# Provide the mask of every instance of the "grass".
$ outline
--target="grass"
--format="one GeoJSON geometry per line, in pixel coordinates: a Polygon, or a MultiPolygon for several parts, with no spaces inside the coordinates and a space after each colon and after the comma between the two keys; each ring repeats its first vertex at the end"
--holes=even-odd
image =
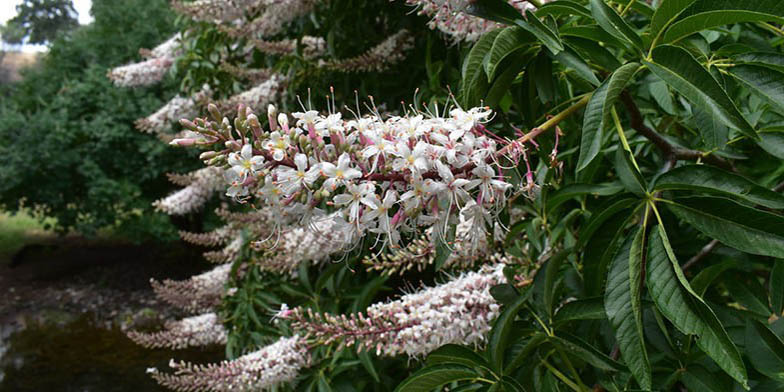
{"type": "Polygon", "coordinates": [[[11,214],[6,212],[0,212],[0,265],[4,265],[10,262],[13,255],[26,245],[38,241],[44,238],[52,237],[54,234],[44,229],[44,223],[26,211],[22,211],[15,214],[11,214]]]}

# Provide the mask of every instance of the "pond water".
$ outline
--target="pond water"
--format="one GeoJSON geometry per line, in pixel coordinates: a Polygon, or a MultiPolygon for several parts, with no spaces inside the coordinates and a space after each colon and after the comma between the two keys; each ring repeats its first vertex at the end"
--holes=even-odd
{"type": "Polygon", "coordinates": [[[93,322],[90,316],[84,315],[77,317],[68,317],[56,322],[29,321],[22,327],[0,326],[0,392],[50,391],[55,392],[120,392],[161,391],[166,390],[155,383],[145,372],[148,367],[168,369],[169,360],[173,358],[202,363],[214,362],[223,358],[222,348],[202,350],[149,350],[135,344],[116,326],[104,327],[93,322]]]}

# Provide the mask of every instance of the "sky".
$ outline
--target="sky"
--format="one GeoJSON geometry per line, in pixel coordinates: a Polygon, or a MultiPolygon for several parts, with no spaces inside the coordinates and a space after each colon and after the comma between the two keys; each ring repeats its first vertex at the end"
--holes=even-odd
{"type": "MultiPolygon", "coordinates": [[[[0,0],[0,24],[4,24],[9,19],[10,19],[16,15],[16,5],[22,2],[22,0],[0,0]]],[[[91,0],[73,0],[74,7],[78,13],[79,24],[87,24],[92,21],[92,17],[89,12],[91,5],[91,0]]],[[[46,50],[46,47],[42,45],[24,45],[21,51],[42,51],[46,50]]]]}

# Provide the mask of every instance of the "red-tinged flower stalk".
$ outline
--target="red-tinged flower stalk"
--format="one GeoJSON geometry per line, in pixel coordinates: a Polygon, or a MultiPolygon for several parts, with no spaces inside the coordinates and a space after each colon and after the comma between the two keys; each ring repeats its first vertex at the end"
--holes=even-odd
{"type": "Polygon", "coordinates": [[[492,322],[499,315],[499,306],[490,294],[490,288],[505,281],[502,263],[491,266],[484,266],[479,272],[468,272],[446,283],[407,294],[397,300],[373,305],[364,312],[348,316],[319,313],[299,308],[281,312],[277,317],[292,320],[292,329],[307,334],[309,339],[325,344],[336,342],[342,346],[356,346],[357,350],[368,349],[380,355],[390,356],[404,354],[414,357],[421,357],[445,344],[475,345],[483,342],[492,322]]]}
{"type": "Polygon", "coordinates": [[[177,321],[171,321],[166,323],[163,331],[148,333],[133,331],[128,332],[128,337],[138,344],[150,348],[160,348],[181,349],[189,347],[197,347],[221,344],[225,344],[227,339],[227,332],[223,326],[215,313],[208,313],[197,316],[190,317],[177,321]]]}
{"type": "Polygon", "coordinates": [[[207,272],[197,275],[185,280],[179,281],[167,279],[163,281],[158,281],[151,278],[151,285],[155,293],[158,297],[171,304],[180,308],[193,312],[204,312],[219,306],[225,294],[226,286],[228,282],[231,269],[231,264],[224,264],[218,266],[207,272]]]}
{"type": "Polygon", "coordinates": [[[171,361],[169,366],[174,369],[174,374],[163,373],[154,368],[147,369],[149,374],[160,384],[176,391],[188,392],[197,391],[226,392],[248,392],[272,389],[282,384],[293,381],[300,373],[302,369],[310,366],[311,358],[308,346],[305,340],[296,335],[292,337],[282,337],[275,343],[264,347],[259,350],[242,356],[234,360],[224,361],[217,364],[201,365],[171,361]]]}

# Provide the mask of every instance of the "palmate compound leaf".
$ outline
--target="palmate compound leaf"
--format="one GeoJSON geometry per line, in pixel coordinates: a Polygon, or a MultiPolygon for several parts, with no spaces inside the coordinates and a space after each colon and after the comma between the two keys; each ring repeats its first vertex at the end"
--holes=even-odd
{"type": "Polygon", "coordinates": [[[698,336],[697,344],[715,363],[748,390],[748,379],[745,367],[737,348],[733,343],[717,317],[710,308],[691,288],[683,273],[675,256],[663,227],[657,225],[652,229],[648,243],[647,264],[647,286],[651,297],[659,310],[681,333],[698,336]]]}
{"type": "Polygon", "coordinates": [[[634,236],[630,236],[618,250],[614,256],[608,275],[605,296],[605,311],[615,334],[620,350],[621,355],[640,386],[643,390],[651,390],[652,386],[651,367],[644,342],[641,303],[643,247],[644,249],[645,230],[641,227],[634,236]]]}
{"type": "Polygon", "coordinates": [[[645,62],[649,69],[663,80],[675,90],[689,100],[693,104],[714,116],[729,127],[736,129],[755,140],[759,138],[754,129],[748,122],[724,89],[718,82],[689,52],[682,48],[669,45],[663,45],[655,48],[652,52],[652,62],[645,62]]]}

